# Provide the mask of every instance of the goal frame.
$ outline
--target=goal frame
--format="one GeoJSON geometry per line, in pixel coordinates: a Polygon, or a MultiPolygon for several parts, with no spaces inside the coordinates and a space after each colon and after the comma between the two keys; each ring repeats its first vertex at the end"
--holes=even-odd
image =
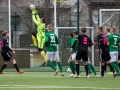
{"type": "MultiPolygon", "coordinates": [[[[58,31],[59,29],[77,29],[77,27],[56,27],[56,28],[54,28],[55,29],[55,32],[57,36],[59,36],[58,31]]],[[[91,40],[92,40],[92,42],[94,42],[94,27],[86,27],[87,29],[91,29],[91,40]]],[[[91,58],[92,60],[91,61],[92,61],[92,64],[94,66],[94,46],[91,47],[92,48],[92,58],[91,58]]],[[[79,28],[82,28],[82,27],[79,27],[79,28]]],[[[60,50],[58,49],[58,50],[60,50]]],[[[58,52],[59,52],[59,51],[58,52]]]]}
{"type": "Polygon", "coordinates": [[[99,26],[102,26],[102,22],[103,24],[102,19],[102,12],[106,11],[105,12],[113,11],[111,12],[120,11],[120,9],[100,9],[99,12],[99,26]]]}

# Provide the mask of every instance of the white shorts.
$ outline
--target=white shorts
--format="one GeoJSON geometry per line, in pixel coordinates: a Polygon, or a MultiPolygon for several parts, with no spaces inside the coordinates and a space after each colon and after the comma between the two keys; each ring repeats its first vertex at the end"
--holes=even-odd
{"type": "Polygon", "coordinates": [[[118,52],[110,52],[111,59],[110,62],[114,62],[118,60],[118,52]]]}
{"type": "Polygon", "coordinates": [[[75,61],[76,59],[76,53],[73,53],[72,56],[72,61],[75,61]]]}
{"type": "Polygon", "coordinates": [[[46,60],[59,60],[59,56],[58,51],[54,52],[47,52],[46,56],[46,60]]]}

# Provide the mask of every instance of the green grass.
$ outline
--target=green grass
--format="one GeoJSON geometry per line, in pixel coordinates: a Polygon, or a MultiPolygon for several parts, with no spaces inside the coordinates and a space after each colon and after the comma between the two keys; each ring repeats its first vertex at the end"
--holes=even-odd
{"type": "Polygon", "coordinates": [[[22,74],[19,75],[15,72],[6,72],[5,70],[5,74],[0,75],[0,90],[117,90],[115,89],[120,90],[120,77],[112,78],[112,75],[110,75],[106,73],[104,78],[95,78],[93,74],[90,75],[90,78],[85,78],[85,72],[82,72],[81,74],[81,78],[72,78],[68,77],[69,73],[64,72],[65,74],[65,76],[64,77],[60,76],[60,73],[56,76],[55,77],[53,72],[26,72],[22,74]]]}

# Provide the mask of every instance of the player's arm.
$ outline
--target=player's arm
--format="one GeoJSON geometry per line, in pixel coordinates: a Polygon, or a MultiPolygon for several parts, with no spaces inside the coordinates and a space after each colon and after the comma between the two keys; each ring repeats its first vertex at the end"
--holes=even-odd
{"type": "Polygon", "coordinates": [[[92,41],[89,37],[89,47],[93,45],[92,41]]]}
{"type": "Polygon", "coordinates": [[[40,18],[38,14],[36,14],[36,17],[37,21],[40,21],[40,18]]]}
{"type": "Polygon", "coordinates": [[[39,22],[36,18],[36,15],[33,14],[32,17],[33,20],[36,25],[39,25],[40,23],[40,19],[39,22]]]}
{"type": "Polygon", "coordinates": [[[59,40],[56,34],[55,36],[56,44],[59,44],[59,40]]]}

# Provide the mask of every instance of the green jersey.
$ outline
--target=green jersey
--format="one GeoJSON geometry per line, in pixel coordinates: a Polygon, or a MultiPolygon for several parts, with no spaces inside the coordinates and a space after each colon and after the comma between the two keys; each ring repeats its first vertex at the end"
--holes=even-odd
{"type": "Polygon", "coordinates": [[[44,37],[45,37],[45,23],[41,23],[40,21],[40,17],[37,15],[32,15],[32,18],[34,22],[37,26],[37,30],[39,37],[40,35],[44,37]]]}
{"type": "Polygon", "coordinates": [[[52,52],[58,51],[57,50],[57,45],[59,42],[57,35],[53,32],[52,31],[48,31],[50,32],[46,33],[45,37],[45,41],[47,49],[47,51],[52,52]]]}
{"type": "Polygon", "coordinates": [[[108,40],[110,44],[109,43],[109,48],[110,52],[118,51],[119,48],[118,48],[120,41],[120,37],[116,34],[111,34],[107,36],[108,40]]]}
{"type": "MultiPolygon", "coordinates": [[[[75,42],[76,38],[71,38],[70,41],[70,47],[71,49],[74,42],[75,42]]],[[[78,42],[75,47],[73,49],[73,54],[74,52],[75,54],[78,49],[78,42]]]]}

